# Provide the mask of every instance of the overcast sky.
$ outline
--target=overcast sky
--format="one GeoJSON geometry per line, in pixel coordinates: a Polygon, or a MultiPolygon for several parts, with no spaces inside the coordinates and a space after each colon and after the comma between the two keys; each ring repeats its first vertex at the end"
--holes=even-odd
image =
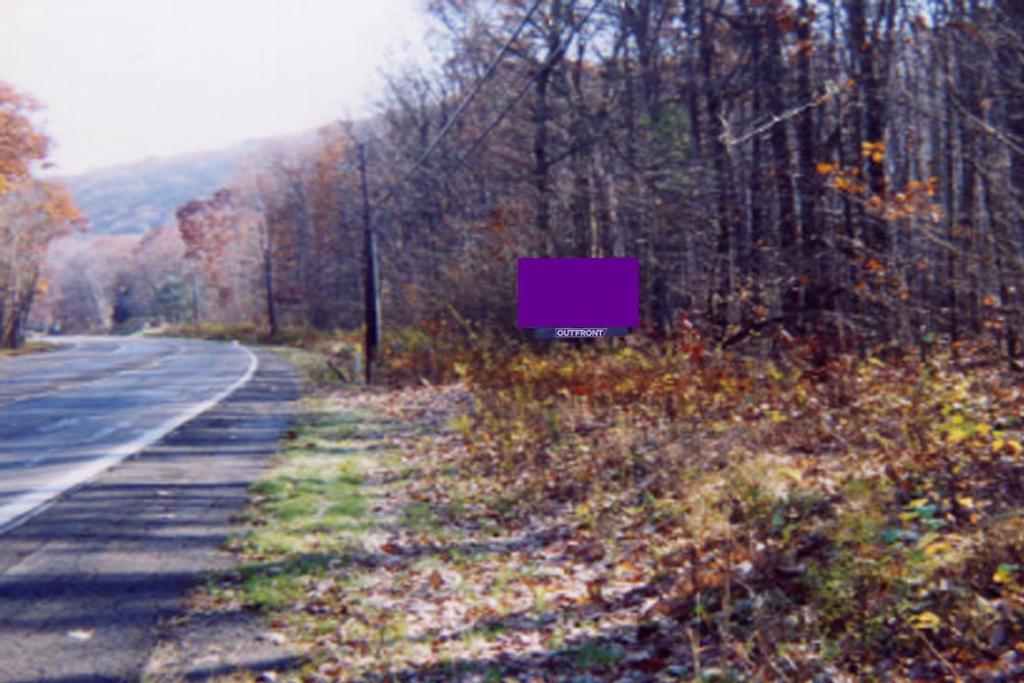
{"type": "Polygon", "coordinates": [[[389,62],[423,59],[425,25],[419,0],[0,0],[0,79],[40,100],[47,107],[39,117],[56,144],[52,156],[62,174],[144,158],[223,147],[242,140],[310,129],[337,119],[366,113],[379,87],[379,69],[389,62]]]}

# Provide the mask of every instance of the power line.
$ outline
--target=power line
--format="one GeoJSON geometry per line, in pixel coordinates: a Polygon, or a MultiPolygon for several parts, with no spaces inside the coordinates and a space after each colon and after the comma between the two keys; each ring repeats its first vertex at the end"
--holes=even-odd
{"type": "Polygon", "coordinates": [[[414,163],[399,179],[379,201],[383,202],[392,197],[396,189],[407,181],[412,175],[426,160],[443,139],[456,121],[475,98],[486,82],[494,73],[502,60],[527,24],[534,13],[540,6],[544,0],[536,0],[521,20],[509,38],[488,64],[483,75],[476,82],[465,99],[460,104],[414,163]]]}
{"type": "MultiPolygon", "coordinates": [[[[365,253],[366,267],[364,288],[365,300],[366,336],[364,346],[365,380],[367,385],[371,384],[374,363],[381,334],[380,300],[378,283],[379,271],[377,260],[376,239],[368,190],[367,173],[366,146],[362,142],[359,147],[360,161],[361,187],[363,202],[365,253]]],[[[536,0],[516,27],[512,34],[489,63],[482,75],[417,160],[379,201],[383,202],[393,196],[398,187],[405,183],[424,162],[439,144],[496,70],[498,66],[543,0],[536,0]]]]}
{"type": "Polygon", "coordinates": [[[514,97],[509,103],[474,142],[468,151],[456,161],[453,170],[457,170],[473,156],[487,138],[497,127],[525,95],[529,88],[540,74],[549,69],[556,59],[560,57],[579,31],[603,2],[603,0],[596,0],[589,10],[585,13],[579,23],[574,26],[565,40],[560,43],[537,72],[529,77],[525,81],[514,97]]]}
{"type": "MultiPolygon", "coordinates": [[[[366,251],[365,313],[366,317],[365,364],[365,380],[368,385],[372,378],[372,367],[380,338],[381,326],[379,292],[376,280],[378,276],[376,245],[367,186],[366,155],[365,144],[359,144],[360,155],[361,187],[363,196],[366,251]]],[[[496,69],[543,0],[535,0],[512,34],[488,65],[483,74],[416,161],[398,180],[378,202],[382,203],[395,196],[396,192],[426,160],[447,134],[496,69]]],[[[527,78],[513,99],[459,160],[454,168],[458,169],[472,156],[504,118],[525,95],[529,87],[538,77],[552,66],[604,0],[596,0],[592,6],[550,53],[539,70],[527,78]]]]}
{"type": "MultiPolygon", "coordinates": [[[[474,141],[469,150],[459,158],[449,172],[461,168],[479,149],[489,136],[522,99],[538,76],[551,67],[561,56],[575,37],[605,0],[596,0],[579,21],[572,26],[568,34],[561,39],[538,70],[526,78],[512,99],[499,114],[474,141]]],[[[416,161],[388,190],[377,202],[382,203],[394,197],[398,188],[405,183],[427,158],[448,131],[455,118],[462,113],[468,103],[480,89],[475,86],[469,97],[461,105],[416,161]]],[[[492,60],[492,66],[496,68],[497,62],[507,51],[540,3],[536,2],[520,23],[511,39],[505,43],[499,54],[498,60],[492,60]]],[[[490,67],[482,79],[476,83],[478,87],[495,69],[490,67]]]]}

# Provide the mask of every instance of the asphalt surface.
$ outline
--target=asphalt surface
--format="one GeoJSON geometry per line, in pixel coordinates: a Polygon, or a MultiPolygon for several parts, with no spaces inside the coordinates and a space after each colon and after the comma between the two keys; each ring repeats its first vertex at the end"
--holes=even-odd
{"type": "Polygon", "coordinates": [[[254,356],[242,346],[191,340],[148,338],[83,338],[61,340],[68,348],[50,353],[0,359],[0,529],[10,525],[65,490],[88,479],[192,417],[246,378],[256,365],[254,356]]]}
{"type": "Polygon", "coordinates": [[[195,341],[102,339],[75,341],[80,345],[63,351],[0,362],[0,502],[7,507],[56,479],[72,481],[71,472],[89,475],[30,513],[0,535],[0,682],[138,681],[154,643],[157,624],[179,613],[184,592],[210,570],[223,568],[231,561],[221,548],[245,499],[247,486],[258,476],[286,428],[298,390],[292,367],[276,356],[262,353],[252,378],[240,384],[254,363],[244,347],[195,341]],[[137,453],[109,457],[168,431],[172,430],[137,453]],[[237,385],[232,394],[196,417],[191,416],[237,385]]]}

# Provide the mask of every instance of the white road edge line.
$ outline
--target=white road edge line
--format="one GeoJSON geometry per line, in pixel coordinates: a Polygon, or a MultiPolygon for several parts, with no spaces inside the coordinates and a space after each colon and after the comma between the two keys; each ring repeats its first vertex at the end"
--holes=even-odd
{"type": "Polygon", "coordinates": [[[106,454],[71,471],[51,482],[49,486],[24,493],[10,503],[0,507],[0,534],[7,532],[48,509],[59,495],[89,480],[128,457],[142,450],[225,399],[251,379],[260,365],[258,359],[246,346],[238,345],[251,358],[247,370],[238,380],[212,398],[193,406],[184,412],[169,419],[144,433],[136,439],[113,449],[106,454]]]}
{"type": "MultiPolygon", "coordinates": [[[[94,379],[76,383],[72,387],[77,388],[109,380],[116,375],[129,375],[148,370],[153,365],[158,362],[163,362],[175,358],[181,353],[180,347],[167,357],[159,357],[152,362],[146,364],[138,368],[132,368],[94,379]]],[[[66,391],[68,387],[62,388],[58,387],[4,402],[0,400],[0,407],[8,407],[15,404],[29,401],[38,398],[66,391]]],[[[121,350],[125,349],[125,344],[119,344],[116,351],[109,352],[113,355],[119,354],[121,350]]],[[[2,524],[0,524],[0,532],[2,532],[2,524]]],[[[81,346],[80,342],[75,346],[81,346]]]]}

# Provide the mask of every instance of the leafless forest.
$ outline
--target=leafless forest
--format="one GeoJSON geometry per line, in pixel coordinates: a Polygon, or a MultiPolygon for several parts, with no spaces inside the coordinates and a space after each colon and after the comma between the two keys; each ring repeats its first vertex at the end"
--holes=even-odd
{"type": "MultiPolygon", "coordinates": [[[[684,314],[715,340],[730,345],[776,330],[817,335],[826,346],[848,349],[879,343],[926,346],[941,340],[990,337],[1012,358],[1019,352],[1024,120],[1022,8],[1015,2],[713,1],[603,3],[562,0],[536,3],[433,2],[443,66],[438,74],[409,70],[392,74],[378,117],[321,129],[317,141],[282,145],[253,160],[230,188],[180,207],[178,224],[183,250],[167,235],[146,237],[113,282],[99,284],[119,320],[135,317],[231,323],[352,327],[361,321],[364,222],[357,147],[366,144],[372,221],[378,238],[388,328],[448,317],[451,306],[464,318],[512,328],[516,256],[636,256],[642,259],[642,318],[649,334],[668,334],[684,314]],[[166,276],[138,266],[156,248],[178,263],[166,276]]],[[[102,310],[83,315],[82,271],[55,276],[59,296],[52,315],[72,326],[104,323],[102,310]]]]}

